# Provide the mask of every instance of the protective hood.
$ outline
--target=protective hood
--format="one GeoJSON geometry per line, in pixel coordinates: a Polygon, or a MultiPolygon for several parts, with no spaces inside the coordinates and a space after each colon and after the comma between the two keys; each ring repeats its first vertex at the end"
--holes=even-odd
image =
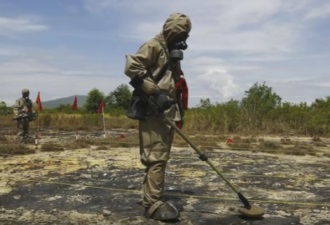
{"type": "Polygon", "coordinates": [[[191,26],[191,22],[188,16],[185,15],[180,13],[172,13],[166,21],[163,26],[163,36],[166,42],[166,43],[170,43],[177,35],[184,32],[188,34],[191,30],[192,24],[191,26]]]}

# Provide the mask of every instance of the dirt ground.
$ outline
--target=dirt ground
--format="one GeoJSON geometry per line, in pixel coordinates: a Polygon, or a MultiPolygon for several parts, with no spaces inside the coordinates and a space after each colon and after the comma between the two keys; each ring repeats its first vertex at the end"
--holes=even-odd
{"type": "MultiPolygon", "coordinates": [[[[324,152],[330,153],[330,142],[325,140],[326,146],[319,150],[320,154],[300,156],[271,154],[252,151],[236,151],[228,149],[224,143],[205,151],[209,158],[216,166],[243,194],[251,203],[263,207],[266,212],[262,219],[250,219],[240,215],[237,210],[242,204],[235,193],[205,162],[201,161],[190,147],[173,147],[166,174],[166,198],[181,203],[184,207],[180,220],[171,222],[171,224],[194,225],[290,225],[330,225],[330,158],[323,155],[324,152]]],[[[165,223],[144,218],[141,204],[141,185],[144,173],[144,169],[139,160],[138,147],[113,148],[104,146],[104,150],[92,145],[87,148],[72,150],[41,152],[39,147],[36,153],[24,155],[0,155],[0,224],[106,224],[128,224],[141,225],[165,223]]],[[[75,132],[57,133],[57,135],[44,131],[40,140],[39,145],[53,140],[60,141],[59,136],[63,139],[75,139],[75,132]]],[[[31,143],[30,148],[36,147],[31,143]]]]}

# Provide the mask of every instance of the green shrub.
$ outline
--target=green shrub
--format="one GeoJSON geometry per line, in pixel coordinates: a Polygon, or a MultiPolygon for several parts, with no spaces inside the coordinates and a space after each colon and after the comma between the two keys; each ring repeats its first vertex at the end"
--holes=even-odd
{"type": "Polygon", "coordinates": [[[45,143],[41,145],[41,149],[40,150],[44,152],[53,151],[64,151],[64,148],[62,146],[55,142],[48,142],[46,143],[45,143]]]}
{"type": "Polygon", "coordinates": [[[20,155],[29,154],[35,153],[35,150],[30,148],[27,146],[23,144],[1,144],[0,147],[0,154],[16,155],[20,155]]]}

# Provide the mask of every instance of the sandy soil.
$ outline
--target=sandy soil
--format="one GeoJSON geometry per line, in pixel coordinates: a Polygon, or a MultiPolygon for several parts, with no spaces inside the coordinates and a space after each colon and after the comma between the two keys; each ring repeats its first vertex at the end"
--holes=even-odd
{"type": "MultiPolygon", "coordinates": [[[[184,209],[179,220],[171,223],[186,225],[194,224],[199,225],[226,224],[277,225],[321,225],[330,224],[330,165],[330,158],[323,156],[324,152],[330,153],[330,147],[324,147],[319,150],[320,154],[303,156],[283,155],[278,155],[249,151],[236,151],[230,150],[222,143],[218,144],[222,147],[206,150],[208,157],[242,193],[253,204],[263,207],[267,211],[262,219],[255,220],[243,217],[237,212],[237,208],[243,206],[237,196],[223,180],[204,162],[199,160],[193,150],[188,147],[173,147],[171,160],[169,162],[166,174],[166,198],[177,201],[183,205],[184,209]]],[[[0,224],[144,224],[164,224],[143,217],[143,208],[139,205],[141,198],[141,185],[144,173],[144,167],[139,163],[138,147],[118,148],[112,148],[110,146],[103,150],[92,146],[83,149],[54,152],[42,152],[38,150],[36,154],[10,156],[6,155],[0,156],[0,224]]],[[[57,136],[44,134],[41,144],[54,139],[58,140],[57,136]]],[[[74,133],[63,135],[67,138],[74,138],[74,133]]],[[[279,141],[281,137],[271,137],[279,141]]],[[[34,144],[29,147],[34,148],[34,144]]]]}

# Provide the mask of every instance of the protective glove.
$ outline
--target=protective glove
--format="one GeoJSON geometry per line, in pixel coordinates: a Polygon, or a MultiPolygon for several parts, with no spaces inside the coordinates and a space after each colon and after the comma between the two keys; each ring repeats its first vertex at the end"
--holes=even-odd
{"type": "Polygon", "coordinates": [[[150,78],[136,75],[137,76],[134,76],[130,82],[130,83],[134,88],[136,90],[141,90],[146,94],[149,96],[157,92],[160,92],[160,90],[159,88],[154,81],[150,78]]]}
{"type": "Polygon", "coordinates": [[[149,78],[145,78],[142,83],[141,86],[142,91],[146,94],[150,96],[151,95],[155,93],[160,91],[159,87],[156,84],[156,83],[149,78]]]}
{"type": "Polygon", "coordinates": [[[20,113],[14,118],[19,119],[23,119],[29,116],[25,113],[20,113]]]}
{"type": "Polygon", "coordinates": [[[158,93],[160,92],[156,92],[150,96],[150,101],[153,106],[157,111],[162,112],[170,108],[173,104],[177,103],[177,101],[164,94],[158,93]]]}

